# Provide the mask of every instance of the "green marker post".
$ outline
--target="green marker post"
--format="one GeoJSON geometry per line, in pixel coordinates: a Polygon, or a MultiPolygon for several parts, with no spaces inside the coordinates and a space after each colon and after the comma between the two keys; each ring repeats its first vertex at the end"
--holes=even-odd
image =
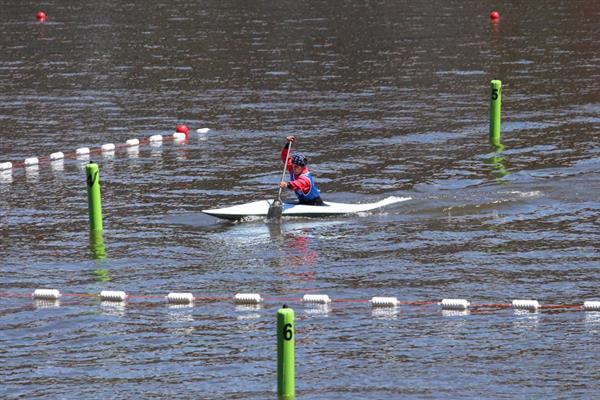
{"type": "Polygon", "coordinates": [[[100,193],[99,170],[98,165],[94,163],[90,163],[86,165],[86,171],[88,195],[88,200],[89,222],[91,231],[102,231],[103,227],[102,222],[101,196],[100,193]]]}
{"type": "Polygon", "coordinates": [[[491,80],[491,91],[490,114],[490,121],[489,140],[491,145],[498,151],[502,150],[503,146],[501,143],[501,104],[502,96],[501,92],[502,84],[500,80],[491,80]]]}
{"type": "Polygon", "coordinates": [[[277,365],[278,387],[278,400],[293,400],[295,397],[295,361],[294,350],[295,344],[294,311],[285,305],[277,311],[277,344],[278,352],[277,365]]]}

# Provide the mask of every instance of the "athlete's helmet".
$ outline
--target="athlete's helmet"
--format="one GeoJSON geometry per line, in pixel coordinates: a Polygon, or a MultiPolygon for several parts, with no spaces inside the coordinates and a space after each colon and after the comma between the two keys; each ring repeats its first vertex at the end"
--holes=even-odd
{"type": "Polygon", "coordinates": [[[292,164],[304,167],[305,166],[307,165],[307,159],[304,155],[299,153],[295,153],[294,155],[293,153],[291,160],[292,160],[292,164]]]}

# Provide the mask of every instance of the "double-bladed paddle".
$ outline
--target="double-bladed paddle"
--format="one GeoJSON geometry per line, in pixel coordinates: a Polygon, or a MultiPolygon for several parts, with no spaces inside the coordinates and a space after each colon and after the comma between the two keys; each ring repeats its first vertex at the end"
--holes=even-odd
{"type": "MultiPolygon", "coordinates": [[[[269,220],[278,220],[281,218],[283,207],[281,199],[281,193],[283,187],[279,186],[278,196],[271,204],[268,211],[267,218],[269,220]]],[[[288,160],[291,152],[292,143],[290,140],[288,143],[288,152],[287,152],[282,175],[280,182],[283,182],[287,168],[288,164],[288,160]]]]}

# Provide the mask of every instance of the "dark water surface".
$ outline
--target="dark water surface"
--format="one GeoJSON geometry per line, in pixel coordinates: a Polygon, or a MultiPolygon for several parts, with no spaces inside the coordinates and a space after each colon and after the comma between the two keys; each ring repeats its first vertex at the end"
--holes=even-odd
{"type": "Polygon", "coordinates": [[[596,398],[600,390],[600,314],[571,308],[544,309],[531,314],[496,307],[463,313],[442,312],[436,304],[376,310],[360,300],[392,295],[403,301],[438,301],[443,298],[466,298],[475,303],[510,303],[512,299],[536,299],[543,304],[569,305],[599,299],[600,183],[599,9],[594,1],[502,1],[500,22],[492,25],[487,14],[499,5],[484,1],[231,1],[49,2],[0,1],[0,162],[11,161],[18,166],[0,175],[0,398],[124,398],[267,399],[276,397],[275,313],[284,301],[297,311],[296,389],[299,399],[457,398],[596,398]],[[299,136],[298,147],[307,154],[326,201],[371,202],[390,196],[411,196],[414,200],[368,214],[318,220],[294,219],[272,228],[260,220],[231,224],[203,215],[202,209],[274,197],[280,172],[278,151],[289,133],[299,136]],[[171,135],[177,123],[187,123],[192,132],[188,141],[91,156],[101,166],[105,250],[89,247],[84,161],[69,157],[62,163],[41,162],[38,167],[21,167],[25,158],[147,137],[154,134],[171,135]],[[503,80],[503,151],[496,155],[487,143],[490,79],[503,80]],[[202,298],[191,307],[167,307],[162,297],[170,292],[191,292],[202,298]],[[276,299],[256,308],[235,306],[230,299],[238,291],[276,299]],[[37,288],[57,288],[64,294],[59,304],[34,303],[29,295],[37,288]],[[123,290],[132,296],[125,306],[102,302],[90,295],[104,290],[123,290]],[[298,301],[304,293],[321,293],[342,301],[327,307],[309,307],[298,301]],[[34,19],[40,7],[49,15],[43,25],[34,19]]]}

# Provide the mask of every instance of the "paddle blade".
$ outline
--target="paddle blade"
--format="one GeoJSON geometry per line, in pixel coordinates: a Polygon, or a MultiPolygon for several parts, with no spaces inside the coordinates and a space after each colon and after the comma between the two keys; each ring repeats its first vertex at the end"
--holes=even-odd
{"type": "Polygon", "coordinates": [[[281,201],[279,200],[274,200],[271,204],[268,211],[267,218],[267,219],[271,220],[280,219],[282,215],[283,210],[283,206],[281,201]]]}

